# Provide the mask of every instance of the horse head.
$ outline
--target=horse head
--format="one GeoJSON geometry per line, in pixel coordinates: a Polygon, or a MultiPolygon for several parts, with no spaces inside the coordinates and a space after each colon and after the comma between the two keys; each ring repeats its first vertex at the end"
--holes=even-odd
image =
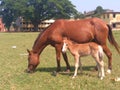
{"type": "Polygon", "coordinates": [[[29,52],[28,57],[28,69],[26,71],[27,73],[31,73],[34,72],[34,71],[39,63],[39,54],[36,53],[31,50],[31,51],[27,49],[28,54],[29,52]]]}

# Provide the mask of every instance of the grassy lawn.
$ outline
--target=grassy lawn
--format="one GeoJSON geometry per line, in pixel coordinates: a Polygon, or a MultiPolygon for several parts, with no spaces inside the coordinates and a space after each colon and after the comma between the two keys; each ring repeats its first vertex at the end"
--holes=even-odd
{"type": "MultiPolygon", "coordinates": [[[[28,53],[26,51],[27,48],[31,49],[34,42],[36,38],[39,33],[0,33],[0,90],[119,90],[120,86],[120,82],[115,82],[112,80],[111,79],[118,77],[120,77],[120,57],[114,47],[112,47],[108,42],[109,47],[113,54],[113,70],[111,75],[107,75],[106,73],[106,76],[104,80],[100,80],[97,76],[97,72],[92,71],[95,65],[95,61],[90,57],[86,57],[82,58],[83,70],[83,74],[78,74],[78,76],[74,79],[72,79],[72,77],[74,70],[74,60],[72,55],[68,52],[69,61],[72,68],[72,69],[71,73],[67,74],[66,74],[62,72],[56,76],[53,76],[52,73],[56,68],[56,66],[55,51],[53,47],[49,46],[46,48],[45,48],[40,57],[40,63],[36,70],[36,72],[32,74],[28,74],[23,71],[27,68],[27,56],[24,54],[28,53]],[[12,48],[12,46],[16,46],[16,48],[12,48]]],[[[120,31],[113,31],[115,38],[119,45],[120,45],[120,31]]],[[[61,61],[62,71],[66,70],[65,69],[65,64],[63,59],[63,57],[61,61]]],[[[105,70],[107,70],[107,59],[105,55],[104,59],[105,65],[105,70]]]]}

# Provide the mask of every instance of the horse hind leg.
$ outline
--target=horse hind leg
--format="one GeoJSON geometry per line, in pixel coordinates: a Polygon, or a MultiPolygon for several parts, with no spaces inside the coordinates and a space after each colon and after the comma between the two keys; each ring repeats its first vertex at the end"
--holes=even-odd
{"type": "Polygon", "coordinates": [[[102,46],[105,53],[108,58],[108,68],[107,73],[110,74],[111,74],[112,66],[112,54],[108,47],[105,45],[103,46],[102,46]]]}

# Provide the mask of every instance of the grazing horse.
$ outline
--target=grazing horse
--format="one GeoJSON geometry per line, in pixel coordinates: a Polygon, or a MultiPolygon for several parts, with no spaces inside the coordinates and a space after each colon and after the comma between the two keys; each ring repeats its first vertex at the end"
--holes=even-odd
{"type": "MultiPolygon", "coordinates": [[[[33,45],[32,50],[27,50],[29,54],[28,57],[28,65],[27,72],[33,72],[35,70],[39,63],[40,62],[39,57],[41,53],[44,49],[46,46],[51,45],[54,47],[55,47],[56,53],[57,67],[57,71],[60,71],[60,63],[61,51],[63,43],[63,37],[67,37],[74,41],[78,43],[85,43],[93,41],[97,43],[102,46],[103,49],[108,58],[108,68],[110,72],[112,68],[112,54],[108,47],[107,46],[107,39],[108,39],[110,43],[114,46],[119,53],[120,53],[118,46],[118,45],[115,40],[113,36],[112,31],[109,25],[108,26],[105,22],[98,18],[89,18],[91,19],[75,20],[57,20],[45,30],[41,33],[38,36],[33,45]]],[[[66,63],[66,66],[68,71],[70,70],[70,66],[68,62],[68,59],[66,53],[62,53],[63,56],[66,63]]]]}
{"type": "Polygon", "coordinates": [[[74,74],[72,78],[75,78],[77,75],[77,71],[80,64],[80,69],[82,73],[82,65],[80,59],[80,57],[90,55],[94,58],[97,64],[98,70],[98,75],[101,79],[101,80],[105,77],[104,72],[104,68],[103,55],[104,55],[102,47],[94,42],[92,42],[81,44],[73,43],[72,41],[65,38],[63,41],[63,45],[62,52],[66,52],[67,49],[69,49],[69,50],[74,57],[75,59],[75,70],[74,74]]]}

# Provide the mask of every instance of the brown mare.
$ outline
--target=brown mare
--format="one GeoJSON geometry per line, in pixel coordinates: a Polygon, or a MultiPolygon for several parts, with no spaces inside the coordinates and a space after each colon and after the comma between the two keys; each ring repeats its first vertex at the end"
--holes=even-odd
{"type": "MultiPolygon", "coordinates": [[[[29,54],[28,57],[28,67],[27,72],[33,72],[35,70],[39,63],[39,57],[44,48],[48,45],[50,45],[54,46],[56,51],[57,67],[57,71],[60,71],[60,63],[61,51],[63,43],[63,37],[67,37],[74,41],[78,43],[84,43],[93,41],[101,45],[104,51],[108,58],[108,66],[109,72],[112,68],[112,54],[108,47],[107,46],[107,39],[108,39],[110,43],[114,46],[119,53],[120,53],[118,46],[118,45],[115,40],[113,36],[112,31],[109,25],[108,25],[100,19],[98,18],[90,18],[92,19],[75,20],[57,20],[50,26],[39,35],[33,45],[32,50],[27,50],[29,54]]],[[[63,56],[66,63],[67,69],[68,70],[70,70],[70,66],[68,62],[68,59],[66,53],[62,53],[63,56]]]]}
{"type": "Polygon", "coordinates": [[[104,53],[102,47],[94,42],[92,42],[81,44],[74,43],[74,42],[66,38],[63,39],[63,43],[62,52],[64,52],[64,54],[67,50],[68,48],[69,50],[74,57],[75,61],[75,70],[74,74],[72,78],[75,78],[77,75],[78,68],[80,65],[80,69],[82,73],[82,66],[81,62],[80,57],[91,55],[95,60],[97,65],[98,71],[98,76],[99,76],[101,80],[105,77],[104,70],[104,64],[103,59],[104,53]]]}

